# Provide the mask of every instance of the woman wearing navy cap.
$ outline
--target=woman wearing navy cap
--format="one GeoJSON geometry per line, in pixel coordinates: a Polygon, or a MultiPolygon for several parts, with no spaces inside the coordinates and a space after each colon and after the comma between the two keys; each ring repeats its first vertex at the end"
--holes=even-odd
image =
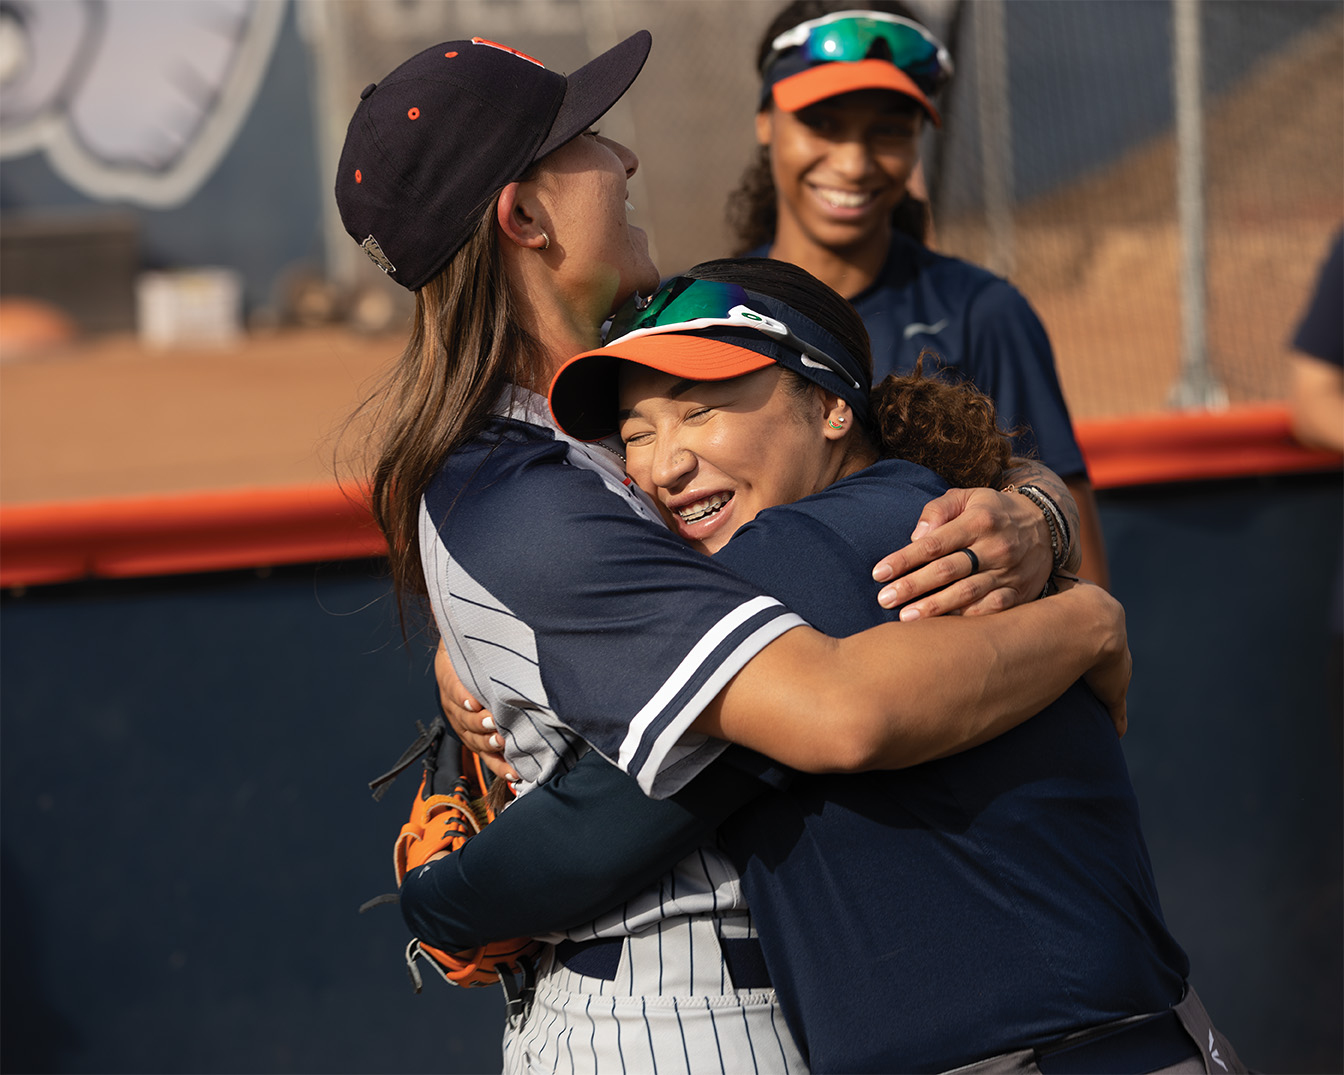
{"type": "Polygon", "coordinates": [[[955,378],[968,380],[994,400],[1006,427],[1025,429],[1014,445],[1018,455],[1034,455],[1065,480],[1079,510],[1083,576],[1106,586],[1109,573],[1094,497],[1058,380],[1050,341],[1035,312],[1011,284],[968,262],[935,253],[925,245],[929,207],[910,190],[926,122],[943,123],[933,101],[954,71],[949,51],[900,3],[881,0],[862,5],[845,0],[798,0],[782,10],[763,34],[756,61],[763,83],[755,130],[761,151],[728,204],[738,252],[764,255],[798,264],[851,301],[864,319],[871,339],[875,375],[909,371],[924,348],[934,349],[955,378]]]}
{"type": "MultiPolygon", "coordinates": [[[[907,628],[888,623],[841,641],[815,631],[772,596],[690,549],[667,530],[655,506],[626,479],[618,445],[586,446],[562,434],[550,419],[544,394],[556,369],[571,355],[598,345],[600,325],[628,297],[658,286],[642,232],[628,221],[627,181],[639,164],[634,154],[590,127],[637,77],[651,40],[640,32],[566,78],[508,46],[475,37],[428,48],[365,91],[352,119],[337,173],[336,198],[347,230],[383,272],[416,293],[416,316],[408,345],[373,404],[378,438],[371,493],[374,514],[388,541],[394,583],[403,602],[426,598],[457,674],[489,710],[521,793],[569,769],[592,748],[616,762],[653,796],[674,794],[728,748],[716,730],[800,768],[838,770],[907,765],[991,737],[1026,718],[1092,668],[1122,728],[1128,665],[1121,610],[1094,587],[1083,587],[991,617],[931,619],[907,628]]],[[[716,849],[705,847],[681,860],[659,889],[629,902],[599,928],[623,946],[612,976],[553,1044],[590,1066],[802,1069],[769,985],[754,974],[755,932],[734,870],[716,849]]],[[[512,1071],[558,1062],[553,1052],[541,1061],[515,1033],[505,1059],[512,1071]]],[[[548,956],[542,981],[567,972],[548,956]]]]}

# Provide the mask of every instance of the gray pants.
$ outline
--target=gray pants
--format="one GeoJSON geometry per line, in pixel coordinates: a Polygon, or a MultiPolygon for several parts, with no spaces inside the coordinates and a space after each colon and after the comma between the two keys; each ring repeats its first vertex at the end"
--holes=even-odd
{"type": "MultiPolygon", "coordinates": [[[[1139,1016],[1083,1031],[1068,1037],[1048,1048],[1021,1050],[996,1056],[961,1067],[944,1075],[1037,1075],[1075,1070],[1070,1064],[1085,1052],[1119,1055],[1131,1034],[1141,1033],[1140,1024],[1148,1024],[1155,1016],[1139,1016]]],[[[1186,995],[1172,1010],[1191,1047],[1189,1057],[1155,1067],[1141,1066],[1131,1070],[1151,1075],[1181,1074],[1231,1075],[1248,1072],[1229,1042],[1215,1028],[1193,989],[1187,986],[1186,995]]]]}

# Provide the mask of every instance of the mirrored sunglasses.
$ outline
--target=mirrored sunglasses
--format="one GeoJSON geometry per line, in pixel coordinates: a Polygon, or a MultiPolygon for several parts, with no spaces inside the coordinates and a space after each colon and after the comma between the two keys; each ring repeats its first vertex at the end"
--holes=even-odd
{"type": "Polygon", "coordinates": [[[887,59],[903,71],[927,94],[936,93],[953,74],[952,58],[945,46],[924,27],[900,16],[868,11],[846,11],[801,23],[776,37],[761,68],[764,75],[781,55],[791,49],[800,48],[810,63],[851,62],[873,58],[887,59]]]}
{"type": "Polygon", "coordinates": [[[620,339],[719,327],[747,329],[761,333],[782,343],[799,354],[804,365],[830,370],[853,388],[864,391],[859,382],[837,359],[799,337],[784,323],[751,307],[762,304],[740,286],[729,283],[678,277],[645,302],[637,294],[614,315],[606,340],[608,347],[620,339]]]}

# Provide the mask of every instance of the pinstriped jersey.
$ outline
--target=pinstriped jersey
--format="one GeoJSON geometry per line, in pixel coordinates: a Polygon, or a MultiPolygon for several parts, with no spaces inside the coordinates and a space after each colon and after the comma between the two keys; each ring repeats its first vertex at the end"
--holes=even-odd
{"type": "MultiPolygon", "coordinates": [[[[693,550],[669,532],[608,451],[569,440],[552,425],[543,398],[514,388],[483,433],[448,459],[421,500],[421,557],[436,620],[458,676],[493,715],[522,794],[569,768],[591,747],[635,777],[646,794],[662,797],[674,793],[726,748],[726,743],[688,731],[692,722],[737,671],[778,635],[804,622],[774,599],[693,550]]],[[[659,888],[574,935],[587,937],[633,932],[671,914],[720,911],[743,906],[737,874],[711,847],[685,861],[659,888]]]]}

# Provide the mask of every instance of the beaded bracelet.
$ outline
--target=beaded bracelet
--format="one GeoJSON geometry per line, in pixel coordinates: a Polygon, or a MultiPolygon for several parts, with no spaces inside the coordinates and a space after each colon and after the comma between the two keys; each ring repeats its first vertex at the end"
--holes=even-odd
{"type": "Polygon", "coordinates": [[[1054,571],[1060,571],[1068,559],[1071,546],[1071,533],[1064,515],[1050,495],[1035,485],[1016,486],[1009,484],[1003,491],[1020,493],[1028,498],[1041,510],[1046,522],[1050,537],[1053,566],[1054,571]]]}

